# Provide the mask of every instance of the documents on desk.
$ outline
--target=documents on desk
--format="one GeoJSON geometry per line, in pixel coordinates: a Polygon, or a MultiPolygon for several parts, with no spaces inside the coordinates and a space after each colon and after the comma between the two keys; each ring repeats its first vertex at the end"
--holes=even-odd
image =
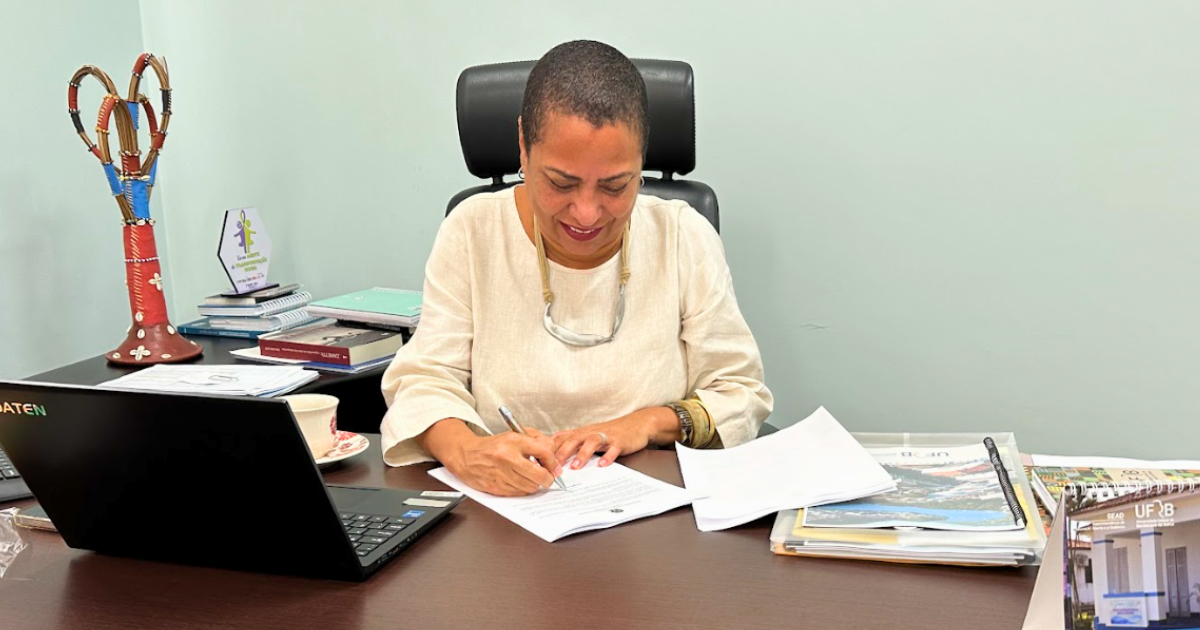
{"type": "Polygon", "coordinates": [[[953,564],[979,566],[1013,566],[1036,563],[1046,543],[1041,519],[1022,517],[1034,513],[1035,499],[1020,463],[1022,458],[1012,433],[975,434],[971,433],[856,433],[854,438],[888,469],[898,483],[895,492],[833,506],[779,512],[771,536],[771,550],[780,555],[834,557],[908,563],[953,564]],[[982,441],[992,437],[993,454],[982,441]]]}
{"type": "Polygon", "coordinates": [[[807,527],[803,525],[804,510],[788,510],[778,513],[770,538],[772,550],[779,555],[816,556],[921,564],[945,564],[979,566],[1016,566],[1034,561],[1038,550],[1036,539],[1025,530],[975,532],[963,531],[931,530],[918,528],[833,528],[807,527]]]}
{"type": "Polygon", "coordinates": [[[268,397],[286,394],[319,377],[317,372],[299,367],[283,366],[195,365],[165,365],[161,364],[100,384],[100,388],[173,393],[198,393],[268,397]]]}
{"type": "Polygon", "coordinates": [[[548,542],[576,533],[605,528],[665,512],[690,503],[693,495],[686,490],[658,480],[616,463],[602,468],[597,465],[598,458],[594,458],[578,470],[564,467],[563,479],[569,490],[562,490],[554,487],[526,497],[497,497],[470,487],[444,467],[429,471],[430,475],[548,542]]]}
{"type": "Polygon", "coordinates": [[[706,497],[692,502],[698,528],[702,531],[715,531],[739,525],[783,510],[851,500],[892,490],[896,487],[895,481],[825,408],[821,407],[805,420],[775,433],[732,448],[716,450],[697,450],[677,445],[679,462],[686,486],[696,497],[706,497]]]}

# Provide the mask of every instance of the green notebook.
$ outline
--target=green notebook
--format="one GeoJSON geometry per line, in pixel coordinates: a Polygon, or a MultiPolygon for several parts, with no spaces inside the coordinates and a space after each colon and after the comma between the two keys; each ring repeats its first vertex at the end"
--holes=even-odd
{"type": "Polygon", "coordinates": [[[340,317],[348,312],[369,315],[389,316],[410,319],[420,318],[423,293],[419,291],[402,290],[376,287],[373,288],[313,302],[308,307],[310,313],[319,312],[326,313],[325,317],[340,317]]]}

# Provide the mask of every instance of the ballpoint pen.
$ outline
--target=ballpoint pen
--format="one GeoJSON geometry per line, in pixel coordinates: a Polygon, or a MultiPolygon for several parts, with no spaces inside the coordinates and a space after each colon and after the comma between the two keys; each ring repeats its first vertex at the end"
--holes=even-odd
{"type": "MultiPolygon", "coordinates": [[[[499,411],[505,422],[512,431],[523,435],[527,435],[523,428],[507,408],[506,406],[500,405],[499,411]]],[[[564,490],[569,490],[560,476],[556,476],[554,480],[559,487],[564,490]]]]}

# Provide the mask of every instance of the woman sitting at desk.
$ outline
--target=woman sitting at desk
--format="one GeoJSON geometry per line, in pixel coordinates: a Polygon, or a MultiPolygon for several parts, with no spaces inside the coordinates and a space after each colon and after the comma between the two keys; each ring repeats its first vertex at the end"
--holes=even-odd
{"type": "Polygon", "coordinates": [[[751,440],[773,407],[757,345],[737,305],[722,243],[711,224],[687,204],[638,194],[649,129],[645,83],[636,67],[615,48],[595,42],[579,41],[558,45],[537,62],[528,79],[518,126],[523,184],[500,192],[477,194],[459,204],[442,223],[427,264],[421,323],[411,342],[402,348],[382,378],[389,409],[382,426],[384,457],[394,467],[436,458],[467,485],[498,495],[523,495],[550,487],[564,462],[576,467],[601,452],[600,466],[652,444],[682,443],[701,448],[732,446],[751,440]],[[529,435],[510,433],[497,408],[506,405],[529,435]]]}

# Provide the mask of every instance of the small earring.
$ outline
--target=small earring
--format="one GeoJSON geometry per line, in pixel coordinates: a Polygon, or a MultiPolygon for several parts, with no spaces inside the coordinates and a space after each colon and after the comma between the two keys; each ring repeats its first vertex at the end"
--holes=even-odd
{"type": "Polygon", "coordinates": [[[520,180],[524,180],[525,178],[525,173],[524,175],[523,167],[519,167],[518,169],[517,176],[520,180]]]}
{"type": "Polygon", "coordinates": [[[644,187],[645,183],[645,177],[643,176],[641,176],[641,187],[644,187]]]}

